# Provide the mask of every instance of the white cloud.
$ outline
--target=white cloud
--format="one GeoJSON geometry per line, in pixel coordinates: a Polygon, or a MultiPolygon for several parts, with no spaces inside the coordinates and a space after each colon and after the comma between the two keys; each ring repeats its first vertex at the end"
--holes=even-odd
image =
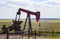
{"type": "MultiPolygon", "coordinates": [[[[55,3],[57,5],[53,5],[51,4],[52,5],[48,4],[48,5],[54,7],[60,7],[60,0],[46,0],[48,3],[51,2],[55,3]]],[[[45,3],[46,3],[46,2],[45,1],[45,3]]]]}
{"type": "Polygon", "coordinates": [[[7,2],[7,6],[8,5],[11,7],[21,7],[14,4],[8,4],[7,2]]]}
{"type": "MultiPolygon", "coordinates": [[[[60,9],[59,7],[60,7],[59,3],[60,4],[60,0],[46,0],[46,1],[42,1],[42,2],[36,2],[36,1],[32,1],[32,0],[6,0],[6,1],[0,1],[0,4],[5,4],[8,5],[8,6],[5,8],[7,10],[6,8],[8,7],[11,7],[12,9],[14,10],[14,12],[19,9],[18,8],[24,8],[24,9],[30,10],[30,11],[37,11],[38,9],[41,12],[41,17],[43,17],[44,18],[45,17],[45,18],[48,18],[48,17],[59,17],[59,14],[60,12],[59,12],[60,9]],[[23,6],[22,5],[16,5],[16,4],[14,4],[14,3],[21,3],[21,2],[27,5],[23,6]],[[52,4],[48,4],[49,2],[54,2],[55,4],[58,4],[58,5],[52,5],[52,4]],[[17,8],[16,10],[13,9],[13,6],[14,8],[17,8]],[[14,2],[14,3],[9,3],[9,2],[14,2]],[[57,12],[58,12],[58,15],[56,16],[57,12]],[[59,9],[57,9],[58,7],[59,9]],[[53,14],[55,15],[53,16],[53,14]],[[37,5],[37,6],[36,5],[37,5]]],[[[3,12],[2,12],[3,13],[3,12]]],[[[23,17],[23,16],[22,17],[23,17]]]]}
{"type": "Polygon", "coordinates": [[[0,4],[5,4],[5,2],[4,1],[0,1],[0,4]]]}
{"type": "MultiPolygon", "coordinates": [[[[38,2],[30,0],[6,0],[8,1],[4,1],[0,2],[1,3],[6,3],[10,6],[11,5],[13,7],[19,7],[21,6],[14,4],[10,4],[6,2],[18,2],[16,3],[21,2],[27,4],[29,6],[31,6],[35,4],[42,6],[46,6],[55,7],[60,7],[60,5],[53,6],[55,5],[45,4],[49,2],[53,2],[55,1],[53,0],[45,0],[47,1],[38,2]]],[[[59,4],[60,2],[59,0],[55,0],[56,2],[54,3],[58,3],[59,4]]]]}
{"type": "Polygon", "coordinates": [[[47,0],[48,2],[52,2],[59,3],[60,5],[60,0],[47,0]]]}
{"type": "MultiPolygon", "coordinates": [[[[0,2],[1,3],[12,2],[21,2],[27,4],[29,6],[33,6],[31,5],[37,4],[41,6],[45,6],[54,7],[60,7],[60,0],[47,0],[40,2],[38,2],[30,0],[8,0],[0,2]],[[50,2],[55,2],[53,3],[57,4],[59,5],[54,5],[48,4],[46,4],[50,2]]],[[[17,6],[16,7],[20,5],[11,4],[7,3],[8,4],[12,6],[13,5],[15,6],[13,7],[17,6]]]]}

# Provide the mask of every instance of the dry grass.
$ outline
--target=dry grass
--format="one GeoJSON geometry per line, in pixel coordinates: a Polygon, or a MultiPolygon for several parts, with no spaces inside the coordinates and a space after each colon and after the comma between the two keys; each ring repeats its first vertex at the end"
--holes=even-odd
{"type": "MultiPolygon", "coordinates": [[[[40,30],[43,31],[52,31],[53,28],[54,30],[54,32],[60,32],[60,20],[40,20],[40,25],[41,23],[40,30]]],[[[1,32],[1,27],[5,24],[7,27],[11,25],[12,24],[12,20],[0,20],[0,30],[1,32]]],[[[32,26],[33,30],[37,29],[35,30],[39,31],[39,27],[38,23],[34,20],[32,20],[32,26]]],[[[60,38],[54,38],[56,37],[52,38],[40,37],[36,38],[39,39],[60,39],[60,38]]],[[[24,24],[25,22],[23,20],[23,24],[22,22],[21,26],[23,30],[24,24]]],[[[28,24],[27,22],[26,31],[28,28],[28,24]]],[[[57,36],[60,37],[60,35],[57,36]]]]}
{"type": "MultiPolygon", "coordinates": [[[[59,31],[60,33],[60,20],[40,20],[40,25],[41,23],[40,29],[43,30],[51,31],[53,29],[56,31],[54,32],[59,31]]],[[[12,20],[0,20],[0,27],[2,27],[4,25],[8,26],[12,25],[12,20]]],[[[37,29],[38,31],[39,28],[39,24],[38,26],[39,22],[38,24],[35,20],[32,20],[32,27],[33,29],[37,29]]],[[[25,20],[24,22],[23,20],[23,23],[21,25],[22,29],[24,26],[25,20]]],[[[27,22],[26,29],[28,29],[28,24],[27,22]]],[[[0,28],[0,30],[1,30],[1,29],[0,28]]]]}

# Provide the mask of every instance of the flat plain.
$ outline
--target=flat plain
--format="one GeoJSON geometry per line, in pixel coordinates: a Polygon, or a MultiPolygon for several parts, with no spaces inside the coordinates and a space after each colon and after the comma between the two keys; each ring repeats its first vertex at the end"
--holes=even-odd
{"type": "MultiPolygon", "coordinates": [[[[52,30],[54,30],[54,32],[60,32],[60,20],[41,20],[39,22],[36,22],[35,20],[33,20],[31,22],[32,23],[32,28],[33,30],[37,30],[37,33],[39,30],[44,32],[52,32],[52,30]],[[40,27],[39,27],[39,22],[40,22],[40,27]],[[40,29],[39,29],[40,28],[40,29]]],[[[38,39],[60,39],[60,34],[55,34],[53,38],[51,33],[48,33],[46,34],[46,33],[44,33],[44,35],[41,36],[41,37],[38,37],[38,39]]],[[[7,27],[11,26],[13,23],[12,20],[0,20],[0,32],[2,32],[1,28],[3,25],[6,25],[7,27]]],[[[21,24],[21,29],[23,29],[25,22],[24,20],[22,20],[24,22],[21,24]]],[[[25,30],[28,30],[28,28],[29,26],[28,26],[28,22],[27,22],[26,29],[25,30]]]]}
{"type": "MultiPolygon", "coordinates": [[[[51,31],[53,28],[56,33],[57,31],[60,32],[60,20],[40,20],[40,28],[42,30],[45,31],[46,29],[47,31],[51,31]]],[[[0,20],[0,28],[4,25],[6,25],[7,27],[11,26],[13,23],[12,20],[0,20]]],[[[32,27],[34,31],[34,29],[37,29],[38,30],[39,29],[39,22],[36,22],[35,20],[32,20],[31,24],[32,24],[32,27]]],[[[22,20],[24,22],[21,24],[21,27],[24,27],[25,21],[24,20],[22,20]]],[[[28,26],[28,21],[26,26],[26,30],[29,26],[28,26]]],[[[1,29],[0,30],[1,30],[1,29]]]]}

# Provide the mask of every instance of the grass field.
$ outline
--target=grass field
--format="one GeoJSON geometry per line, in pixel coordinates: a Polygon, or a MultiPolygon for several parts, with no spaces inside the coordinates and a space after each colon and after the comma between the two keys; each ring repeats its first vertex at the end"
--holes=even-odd
{"type": "MultiPolygon", "coordinates": [[[[40,25],[41,23],[40,30],[41,31],[48,32],[52,32],[53,28],[54,30],[54,32],[60,32],[60,20],[40,20],[40,25]]],[[[7,27],[11,26],[13,22],[11,21],[13,20],[0,20],[0,33],[1,31],[1,27],[4,25],[8,26],[7,27]]],[[[32,27],[34,31],[36,29],[38,32],[39,30],[39,21],[38,23],[34,20],[32,20],[31,24],[32,22],[32,27]]],[[[23,30],[24,24],[24,23],[26,21],[22,20],[23,22],[21,25],[21,26],[23,30]]],[[[51,33],[47,33],[46,36],[47,34],[50,38],[52,36],[51,33]]],[[[55,34],[55,37],[60,37],[60,34],[55,34]]],[[[28,28],[28,24],[27,22],[26,31],[28,28]]],[[[44,32],[44,34],[45,34],[45,33],[44,32]]]]}

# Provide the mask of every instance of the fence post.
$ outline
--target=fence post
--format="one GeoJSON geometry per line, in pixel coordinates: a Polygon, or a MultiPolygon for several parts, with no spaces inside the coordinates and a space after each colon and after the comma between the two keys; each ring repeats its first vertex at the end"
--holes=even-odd
{"type": "Polygon", "coordinates": [[[7,28],[7,39],[9,39],[9,33],[7,28]]]}
{"type": "Polygon", "coordinates": [[[36,36],[37,34],[35,29],[34,34],[35,38],[33,39],[36,39],[36,36]]]}

